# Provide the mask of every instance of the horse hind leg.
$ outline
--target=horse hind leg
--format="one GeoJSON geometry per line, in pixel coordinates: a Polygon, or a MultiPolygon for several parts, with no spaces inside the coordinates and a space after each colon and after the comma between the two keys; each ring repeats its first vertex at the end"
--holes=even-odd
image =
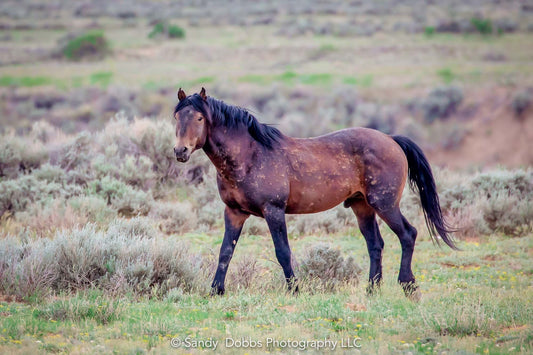
{"type": "Polygon", "coordinates": [[[365,239],[370,259],[369,282],[367,289],[367,293],[371,295],[377,290],[379,289],[382,277],[382,253],[384,245],[384,242],[379,230],[376,219],[376,214],[373,208],[367,204],[363,197],[359,199],[354,199],[346,202],[352,209],[357,218],[359,228],[365,239]]]}
{"type": "Polygon", "coordinates": [[[402,287],[407,297],[416,300],[420,298],[415,278],[412,271],[411,265],[414,248],[417,235],[417,231],[407,220],[402,214],[398,206],[396,206],[388,210],[377,210],[377,213],[398,237],[400,241],[402,249],[401,263],[399,272],[398,281],[402,287]]]}

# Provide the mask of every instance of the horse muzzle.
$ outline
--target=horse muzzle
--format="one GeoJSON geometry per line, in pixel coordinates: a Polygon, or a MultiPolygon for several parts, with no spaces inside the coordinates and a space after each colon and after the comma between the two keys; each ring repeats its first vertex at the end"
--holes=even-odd
{"type": "Polygon", "coordinates": [[[178,161],[183,163],[188,161],[190,157],[191,151],[191,150],[186,147],[183,147],[177,148],[175,146],[174,151],[175,155],[177,160],[178,161]]]}

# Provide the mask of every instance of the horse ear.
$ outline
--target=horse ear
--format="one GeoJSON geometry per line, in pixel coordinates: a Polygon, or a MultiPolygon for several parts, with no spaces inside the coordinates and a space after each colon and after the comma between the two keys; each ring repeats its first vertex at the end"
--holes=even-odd
{"type": "Polygon", "coordinates": [[[179,101],[180,101],[184,100],[187,96],[184,91],[183,91],[180,87],[177,93],[177,94],[179,101]]]}
{"type": "Polygon", "coordinates": [[[207,98],[206,91],[204,87],[202,87],[202,88],[199,94],[200,94],[200,95],[204,101],[208,99],[207,98]]]}

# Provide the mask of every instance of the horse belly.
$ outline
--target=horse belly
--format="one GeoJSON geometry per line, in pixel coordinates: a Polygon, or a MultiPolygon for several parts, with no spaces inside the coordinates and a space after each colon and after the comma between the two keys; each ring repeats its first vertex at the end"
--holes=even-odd
{"type": "Polygon", "coordinates": [[[352,172],[350,175],[346,174],[342,176],[329,174],[324,174],[319,176],[315,176],[307,181],[298,180],[291,182],[289,199],[287,204],[286,213],[297,214],[312,213],[324,211],[335,207],[360,190],[359,180],[352,172]]]}

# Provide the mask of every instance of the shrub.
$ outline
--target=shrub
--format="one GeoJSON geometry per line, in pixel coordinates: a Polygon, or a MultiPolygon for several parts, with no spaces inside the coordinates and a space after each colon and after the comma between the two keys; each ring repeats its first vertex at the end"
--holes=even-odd
{"type": "Polygon", "coordinates": [[[422,103],[422,109],[424,113],[424,117],[427,122],[431,123],[437,119],[447,118],[451,114],[454,112],[463,100],[463,92],[458,86],[440,86],[431,91],[427,97],[422,103]]]}
{"type": "Polygon", "coordinates": [[[354,225],[356,220],[354,215],[350,209],[346,209],[341,206],[336,207],[336,208],[316,214],[309,215],[291,216],[288,217],[289,224],[288,225],[289,233],[293,234],[302,235],[316,234],[322,232],[331,233],[335,233],[343,229],[348,225],[354,225]]]}
{"type": "Polygon", "coordinates": [[[68,203],[74,212],[81,216],[85,217],[88,221],[101,224],[106,223],[116,216],[117,212],[112,209],[107,203],[104,199],[98,196],[76,196],[68,200],[68,203]]]}
{"type": "Polygon", "coordinates": [[[151,216],[154,217],[158,217],[162,219],[160,226],[162,231],[169,234],[174,233],[184,233],[197,227],[197,221],[196,214],[191,203],[187,202],[159,202],[152,207],[151,216]]]}
{"type": "Polygon", "coordinates": [[[61,51],[62,55],[67,59],[76,61],[84,59],[101,59],[107,55],[110,51],[109,44],[103,32],[93,30],[77,35],[70,35],[65,39],[61,51]]]}
{"type": "Polygon", "coordinates": [[[263,218],[259,218],[254,216],[250,216],[245,223],[242,233],[245,235],[269,235],[269,230],[268,226],[266,222],[263,218]]]}
{"type": "Polygon", "coordinates": [[[454,216],[466,216],[465,220],[458,221],[462,224],[458,226],[468,234],[476,233],[481,234],[502,233],[512,236],[520,236],[526,234],[533,229],[533,204],[533,173],[532,169],[512,171],[499,170],[482,173],[475,176],[468,180],[444,190],[441,194],[442,209],[448,214],[454,216]]]}
{"type": "Polygon", "coordinates": [[[58,165],[62,168],[67,171],[81,167],[80,171],[89,169],[89,165],[92,158],[91,154],[92,150],[91,144],[92,140],[91,134],[87,132],[82,132],[72,139],[70,143],[66,144],[62,149],[58,157],[58,165]]]}
{"type": "Polygon", "coordinates": [[[106,290],[112,294],[122,294],[129,293],[162,296],[171,289],[181,289],[185,291],[192,291],[204,284],[202,269],[202,259],[200,255],[192,253],[187,245],[175,238],[153,238],[144,221],[136,220],[129,224],[123,221],[115,223],[107,232],[100,231],[92,224],[70,232],[60,231],[51,239],[43,238],[21,242],[18,237],[9,236],[0,240],[0,289],[2,293],[25,298],[53,293],[91,288],[106,290]]]}
{"type": "Polygon", "coordinates": [[[24,228],[36,236],[39,237],[49,236],[55,231],[62,229],[70,229],[88,222],[87,217],[83,214],[78,214],[64,199],[60,198],[48,202],[34,203],[30,205],[23,211],[17,212],[15,216],[16,221],[24,226],[24,228]]]}
{"type": "Polygon", "coordinates": [[[32,173],[39,180],[45,181],[48,183],[60,183],[66,179],[66,173],[62,168],[46,163],[32,173]]]}
{"type": "Polygon", "coordinates": [[[0,289],[2,293],[16,296],[20,300],[41,297],[47,295],[55,280],[56,272],[53,262],[53,256],[41,238],[34,242],[34,248],[28,248],[16,238],[12,237],[8,237],[0,240],[0,289]]]}
{"type": "Polygon", "coordinates": [[[45,198],[50,198],[59,196],[63,192],[61,185],[54,183],[48,184],[44,182],[40,182],[32,175],[25,175],[13,180],[0,181],[0,216],[9,211],[15,212],[24,210],[31,203],[39,201],[45,198]]]}
{"type": "Polygon", "coordinates": [[[238,260],[235,261],[228,276],[228,284],[235,285],[235,288],[241,288],[248,289],[254,284],[254,280],[258,275],[258,268],[257,258],[253,256],[248,255],[238,260]]]}
{"type": "Polygon", "coordinates": [[[334,249],[325,244],[316,244],[308,249],[306,253],[300,262],[299,271],[303,278],[318,280],[324,288],[331,289],[344,282],[357,282],[362,269],[357,265],[352,257],[343,258],[339,249],[334,249]]]}
{"type": "Polygon", "coordinates": [[[490,19],[486,19],[478,17],[474,17],[472,18],[471,19],[471,23],[478,32],[483,35],[487,35],[492,34],[493,30],[493,27],[492,22],[490,19]]]}
{"type": "Polygon", "coordinates": [[[137,190],[121,181],[111,177],[107,176],[99,180],[90,181],[88,189],[91,194],[97,195],[103,198],[107,201],[107,204],[113,206],[120,214],[128,216],[139,215],[137,214],[145,215],[150,211],[153,200],[149,194],[141,190],[137,190]]]}
{"type": "Polygon", "coordinates": [[[154,238],[157,234],[156,230],[149,219],[141,217],[135,217],[130,219],[116,219],[110,224],[108,228],[107,233],[111,235],[123,235],[128,238],[149,238],[147,239],[154,238]]]}
{"type": "Polygon", "coordinates": [[[40,166],[48,157],[48,153],[37,144],[29,140],[16,136],[12,133],[8,133],[0,136],[0,178],[5,176],[13,178],[21,173],[30,171],[40,166]]]}
{"type": "Polygon", "coordinates": [[[168,38],[185,38],[185,30],[179,26],[175,25],[168,24],[164,22],[159,22],[154,25],[152,30],[147,37],[152,38],[163,35],[168,38]]]}
{"type": "Polygon", "coordinates": [[[427,26],[426,28],[425,26],[424,32],[426,36],[432,36],[435,32],[435,27],[433,26],[427,26]]]}
{"type": "Polygon", "coordinates": [[[519,117],[531,106],[532,96],[531,91],[529,90],[524,90],[522,91],[516,92],[513,97],[511,105],[514,112],[515,116],[519,117]]]}

